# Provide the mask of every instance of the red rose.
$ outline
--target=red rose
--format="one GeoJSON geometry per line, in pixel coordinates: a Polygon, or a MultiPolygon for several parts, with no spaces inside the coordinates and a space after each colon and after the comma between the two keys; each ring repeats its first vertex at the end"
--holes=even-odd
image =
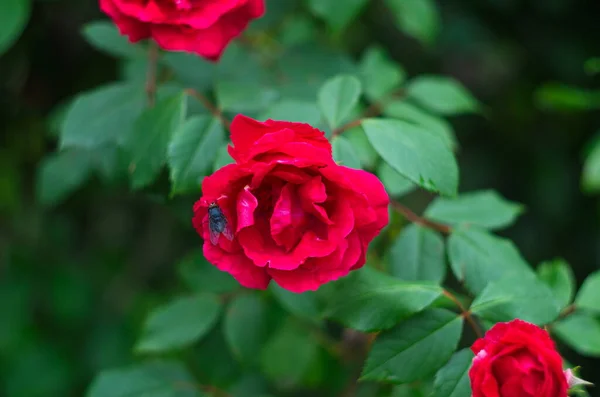
{"type": "Polygon", "coordinates": [[[240,34],[246,27],[250,21],[263,15],[265,8],[263,0],[100,0],[100,8],[113,19],[122,34],[127,35],[132,43],[151,36],[164,50],[193,52],[211,60],[217,60],[229,42],[240,34]]]}
{"type": "Polygon", "coordinates": [[[484,338],[478,339],[473,345],[471,349],[476,354],[469,372],[473,397],[566,397],[568,387],[567,380],[562,368],[562,359],[548,333],[538,326],[517,319],[507,323],[498,323],[487,332],[484,338]]]}
{"type": "Polygon", "coordinates": [[[244,116],[236,116],[231,125],[231,138],[234,146],[228,149],[236,163],[222,167],[202,182],[203,197],[194,205],[193,225],[204,240],[204,254],[207,260],[223,271],[228,272],[245,287],[263,289],[267,287],[271,279],[284,288],[297,293],[317,289],[320,285],[339,278],[364,265],[368,244],[388,222],[388,207],[389,199],[381,182],[370,173],[337,165],[332,158],[331,146],[322,132],[306,124],[269,120],[263,123],[244,116]],[[222,210],[234,235],[232,242],[222,235],[216,244],[211,243],[208,210],[210,204],[216,202],[222,210]]]}

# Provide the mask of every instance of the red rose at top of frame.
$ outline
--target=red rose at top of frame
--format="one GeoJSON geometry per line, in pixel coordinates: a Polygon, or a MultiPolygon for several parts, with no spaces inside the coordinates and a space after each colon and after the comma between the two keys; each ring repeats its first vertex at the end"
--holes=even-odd
{"type": "Polygon", "coordinates": [[[507,323],[498,323],[487,332],[484,338],[478,339],[471,348],[476,355],[469,372],[473,397],[566,397],[568,388],[567,380],[562,368],[562,359],[548,333],[536,325],[519,320],[515,320],[507,323]]]}
{"type": "Polygon", "coordinates": [[[127,35],[132,43],[151,36],[164,50],[192,52],[211,60],[218,59],[230,41],[239,35],[247,26],[250,21],[263,15],[265,10],[264,0],[100,0],[100,8],[113,19],[122,34],[127,35]]]}
{"type": "Polygon", "coordinates": [[[306,124],[269,120],[263,123],[244,116],[236,116],[231,125],[231,138],[234,146],[228,149],[236,163],[225,166],[203,180],[203,195],[194,207],[193,225],[204,240],[203,250],[206,259],[222,271],[228,272],[245,287],[263,289],[267,287],[271,279],[287,290],[298,292],[317,289],[320,285],[339,278],[364,265],[368,244],[388,222],[388,207],[389,199],[381,182],[371,173],[338,165],[333,161],[331,146],[322,132],[306,124]],[[234,235],[231,241],[223,234],[215,245],[210,240],[209,206],[216,201],[234,235]]]}

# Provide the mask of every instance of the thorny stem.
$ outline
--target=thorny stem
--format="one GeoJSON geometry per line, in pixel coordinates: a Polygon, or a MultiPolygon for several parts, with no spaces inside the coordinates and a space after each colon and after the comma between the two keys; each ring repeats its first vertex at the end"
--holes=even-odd
{"type": "Polygon", "coordinates": [[[215,117],[219,119],[225,128],[229,129],[230,123],[222,114],[220,110],[212,104],[208,98],[201,93],[193,89],[189,88],[184,91],[188,94],[193,97],[197,100],[215,117]]]}
{"type": "Polygon", "coordinates": [[[462,304],[459,299],[450,292],[446,290],[443,290],[443,294],[453,302],[458,308],[461,312],[462,317],[468,322],[471,327],[478,338],[484,337],[483,332],[472,316],[470,310],[467,310],[462,304]]]}
{"type": "Polygon", "coordinates": [[[450,226],[441,223],[435,222],[420,216],[415,213],[411,210],[395,200],[391,200],[391,204],[393,208],[401,214],[408,220],[413,223],[438,231],[444,234],[450,234],[452,230],[450,226]]]}
{"type": "Polygon", "coordinates": [[[156,97],[156,92],[157,68],[159,52],[158,46],[154,41],[150,41],[148,49],[148,64],[146,80],[146,87],[145,87],[147,96],[148,104],[150,107],[154,106],[156,97]]]}

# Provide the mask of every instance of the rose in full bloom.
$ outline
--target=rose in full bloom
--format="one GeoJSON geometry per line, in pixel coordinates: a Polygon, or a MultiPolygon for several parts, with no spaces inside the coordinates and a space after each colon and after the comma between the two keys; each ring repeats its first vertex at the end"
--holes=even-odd
{"type": "Polygon", "coordinates": [[[498,323],[487,332],[484,338],[478,339],[471,348],[476,355],[473,360],[472,366],[469,372],[473,397],[566,397],[568,388],[567,378],[562,367],[562,359],[548,333],[543,329],[533,324],[518,319],[507,323],[498,323]]]}
{"type": "Polygon", "coordinates": [[[388,207],[389,199],[381,182],[371,173],[338,165],[333,161],[331,145],[322,132],[307,124],[268,120],[263,123],[244,116],[236,116],[231,125],[231,138],[234,146],[228,149],[235,162],[222,168],[202,181],[203,196],[194,205],[193,225],[204,240],[203,250],[206,259],[218,268],[231,274],[242,286],[264,290],[272,279],[283,288],[298,293],[309,290],[316,290],[320,285],[339,278],[364,265],[368,244],[388,222],[388,207]],[[234,235],[233,240],[222,237],[214,245],[209,238],[208,206],[216,202],[223,212],[234,235]]]}
{"type": "Polygon", "coordinates": [[[100,0],[100,8],[112,18],[122,34],[127,35],[130,41],[133,42],[152,37],[164,50],[192,52],[211,60],[218,60],[228,43],[242,32],[251,20],[263,16],[265,9],[264,0],[100,0]]]}

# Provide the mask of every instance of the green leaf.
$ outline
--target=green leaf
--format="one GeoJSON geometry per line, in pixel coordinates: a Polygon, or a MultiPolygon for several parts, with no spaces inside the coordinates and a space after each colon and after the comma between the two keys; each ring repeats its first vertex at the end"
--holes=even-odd
{"type": "Polygon", "coordinates": [[[333,138],[332,145],[333,157],[338,164],[348,167],[357,169],[361,169],[361,164],[359,159],[352,145],[348,140],[341,136],[336,136],[338,137],[333,138]]]}
{"type": "Polygon", "coordinates": [[[203,393],[198,390],[193,378],[186,368],[180,363],[172,361],[156,361],[129,367],[107,370],[103,371],[95,378],[86,395],[88,397],[204,397],[203,393]]]}
{"type": "Polygon", "coordinates": [[[406,79],[406,73],[402,67],[391,60],[385,50],[378,46],[373,46],[366,50],[361,61],[360,66],[361,76],[366,96],[372,101],[378,101],[395,90],[406,79]]]}
{"type": "Polygon", "coordinates": [[[575,288],[575,281],[573,273],[568,263],[562,259],[555,259],[555,260],[544,262],[539,265],[537,269],[538,277],[548,285],[553,292],[555,298],[561,309],[567,306],[573,299],[575,288]]]}
{"type": "Polygon", "coordinates": [[[228,144],[224,144],[217,152],[215,162],[213,167],[215,171],[227,165],[234,163],[234,161],[231,157],[228,152],[228,144]]]}
{"type": "Polygon", "coordinates": [[[359,159],[363,169],[374,169],[377,164],[379,157],[377,153],[370,143],[364,131],[361,127],[355,127],[344,132],[343,137],[349,141],[359,159]]]}
{"type": "Polygon", "coordinates": [[[585,356],[600,357],[600,319],[594,317],[587,313],[576,313],[572,314],[553,325],[551,329],[553,333],[570,346],[577,352],[585,356]]]}
{"type": "Polygon", "coordinates": [[[469,224],[478,226],[488,229],[498,229],[506,227],[514,223],[519,214],[523,213],[523,206],[518,204],[507,201],[496,192],[491,190],[484,190],[461,194],[460,196],[452,199],[444,198],[437,198],[428,208],[425,213],[426,217],[443,223],[452,224],[469,224]]]}
{"type": "Polygon", "coordinates": [[[391,258],[390,265],[390,274],[407,281],[431,281],[439,283],[445,278],[446,271],[444,241],[440,234],[432,230],[413,224],[404,228],[393,244],[390,251],[391,258]]]}
{"type": "Polygon", "coordinates": [[[458,146],[458,142],[451,125],[444,119],[438,116],[433,115],[405,101],[399,100],[393,100],[383,106],[383,114],[389,117],[395,118],[407,121],[425,128],[439,136],[454,151],[458,146]]]}
{"type": "Polygon", "coordinates": [[[197,250],[186,256],[177,266],[180,277],[191,291],[200,292],[227,293],[237,290],[240,286],[238,282],[228,273],[221,271],[206,261],[201,250],[197,250]]]}
{"type": "Polygon", "coordinates": [[[170,175],[172,183],[172,194],[200,191],[201,179],[210,173],[218,152],[219,147],[225,142],[223,127],[219,120],[210,116],[195,116],[185,121],[174,134],[168,147],[167,158],[170,169],[170,175]]]}
{"type": "Polygon", "coordinates": [[[458,186],[458,167],[455,159],[449,147],[437,136],[429,131],[417,126],[400,120],[384,119],[368,119],[363,121],[362,125],[372,145],[380,155],[393,169],[425,189],[450,196],[455,196],[458,186]]]}
{"type": "Polygon", "coordinates": [[[258,358],[259,354],[268,335],[268,307],[260,296],[253,294],[243,294],[236,297],[230,304],[227,310],[223,324],[223,330],[225,338],[233,354],[243,363],[254,364],[258,358]]]}
{"type": "Polygon", "coordinates": [[[218,82],[215,88],[218,105],[222,110],[234,113],[251,113],[262,112],[268,108],[279,99],[279,93],[273,89],[256,82],[239,82],[223,80],[218,82]]]}
{"type": "Polygon", "coordinates": [[[193,347],[191,352],[188,356],[193,360],[194,372],[200,382],[225,389],[240,377],[242,369],[235,357],[231,353],[223,332],[221,327],[214,327],[200,342],[198,345],[193,347]]]}
{"type": "Polygon", "coordinates": [[[436,113],[447,115],[453,115],[465,113],[472,113],[480,111],[480,106],[478,102],[462,84],[452,78],[440,76],[432,76],[422,75],[410,81],[406,88],[408,97],[414,100],[426,108],[436,113]]]}
{"type": "Polygon", "coordinates": [[[316,127],[321,121],[321,113],[316,103],[308,101],[289,99],[284,99],[274,104],[265,112],[259,118],[263,120],[271,119],[276,120],[283,120],[293,122],[306,123],[316,127]]]}
{"type": "Polygon", "coordinates": [[[355,272],[335,283],[336,292],[328,299],[328,305],[325,311],[325,316],[336,320],[349,327],[360,331],[369,332],[390,328],[400,321],[428,307],[442,292],[441,288],[433,283],[414,283],[402,281],[366,267],[355,272]]]}
{"type": "Polygon", "coordinates": [[[95,21],[85,24],[82,30],[82,33],[87,42],[97,49],[109,55],[128,58],[145,56],[145,52],[140,46],[130,43],[126,36],[120,34],[115,24],[110,21],[95,21]]]}
{"type": "Polygon", "coordinates": [[[585,111],[595,109],[600,107],[600,92],[559,83],[546,83],[535,92],[535,99],[538,106],[544,109],[558,110],[563,111],[585,111]]]}
{"type": "Polygon", "coordinates": [[[382,162],[378,167],[377,174],[381,181],[384,185],[389,195],[393,197],[400,197],[415,190],[417,187],[414,183],[396,171],[386,162],[382,162]]]}
{"type": "Polygon", "coordinates": [[[318,95],[318,104],[331,130],[333,130],[341,126],[345,119],[357,104],[362,90],[360,81],[356,77],[348,75],[341,75],[328,80],[321,88],[318,95]]]}
{"type": "Polygon", "coordinates": [[[156,309],[150,314],[145,323],[143,333],[134,350],[139,353],[155,353],[179,349],[191,345],[209,332],[216,323],[221,310],[221,304],[215,296],[207,294],[180,298],[156,309]]]}
{"type": "Polygon", "coordinates": [[[216,65],[196,55],[182,52],[166,52],[160,59],[168,68],[172,70],[177,78],[188,87],[190,87],[200,91],[204,91],[210,89],[214,83],[216,76],[216,65]]]}
{"type": "Polygon", "coordinates": [[[490,282],[484,290],[474,300],[470,309],[473,313],[487,320],[494,322],[508,321],[517,318],[539,325],[548,324],[557,318],[561,309],[556,301],[551,289],[533,273],[517,272],[512,274],[508,274],[497,280],[490,282]]]}
{"type": "Polygon", "coordinates": [[[132,188],[137,189],[145,187],[154,181],[166,161],[168,144],[175,130],[179,128],[185,119],[187,95],[180,93],[157,103],[155,107],[146,109],[135,123],[132,133],[127,136],[122,144],[127,154],[131,178],[132,188]]]}
{"type": "Polygon", "coordinates": [[[310,10],[316,15],[324,19],[332,29],[333,31],[338,32],[342,30],[357,17],[368,2],[368,0],[345,0],[343,6],[340,8],[340,3],[336,0],[307,0],[310,10]]]}
{"type": "Polygon", "coordinates": [[[575,302],[576,307],[595,312],[600,315],[600,271],[596,271],[588,276],[583,283],[576,297],[575,302]]]}
{"type": "Polygon", "coordinates": [[[3,0],[3,4],[0,9],[0,55],[7,51],[19,37],[26,26],[31,14],[31,0],[3,0]]]}
{"type": "Polygon", "coordinates": [[[269,289],[279,304],[289,312],[299,317],[307,319],[312,321],[320,319],[321,310],[320,305],[316,297],[314,292],[309,291],[299,294],[288,291],[279,286],[275,283],[270,283],[269,289]]]}
{"type": "Polygon", "coordinates": [[[466,348],[454,354],[448,363],[438,371],[435,377],[433,397],[471,397],[471,391],[470,380],[468,374],[474,355],[470,349],[466,348]]]}
{"type": "Polygon", "coordinates": [[[75,100],[66,115],[62,126],[59,144],[60,148],[71,147],[80,147],[93,149],[107,143],[114,143],[123,136],[129,135],[137,118],[144,108],[146,100],[144,90],[137,85],[122,83],[114,83],[79,95],[75,100]]]}
{"type": "Polygon", "coordinates": [[[454,313],[440,309],[434,309],[420,313],[401,323],[391,330],[379,334],[370,352],[361,376],[361,380],[383,381],[395,383],[407,383],[428,378],[446,363],[452,355],[459,341],[462,330],[462,318],[454,313]]]}
{"type": "Polygon", "coordinates": [[[417,39],[427,45],[432,45],[438,35],[440,28],[440,17],[436,6],[433,0],[385,0],[388,6],[392,12],[396,20],[398,27],[405,33],[417,39]]]}
{"type": "Polygon", "coordinates": [[[298,385],[310,369],[311,365],[318,356],[318,346],[307,331],[301,328],[295,323],[288,319],[277,331],[265,346],[261,356],[261,366],[264,373],[272,382],[286,386],[291,386],[298,385]]]}
{"type": "Polygon", "coordinates": [[[582,189],[587,193],[596,193],[600,192],[600,139],[597,139],[592,143],[592,147],[584,162],[583,172],[581,182],[582,189]]]}
{"type": "Polygon", "coordinates": [[[90,157],[86,151],[68,150],[51,154],[42,161],[39,167],[36,182],[36,196],[39,203],[46,206],[52,206],[58,204],[67,197],[88,180],[92,171],[92,165],[90,157]]]}
{"type": "Polygon", "coordinates": [[[459,228],[454,229],[448,241],[448,253],[452,269],[457,279],[465,284],[468,289],[476,295],[480,293],[490,281],[496,280],[509,273],[516,272],[531,272],[530,268],[519,252],[512,241],[492,235],[483,230],[475,228],[459,228]]]}

